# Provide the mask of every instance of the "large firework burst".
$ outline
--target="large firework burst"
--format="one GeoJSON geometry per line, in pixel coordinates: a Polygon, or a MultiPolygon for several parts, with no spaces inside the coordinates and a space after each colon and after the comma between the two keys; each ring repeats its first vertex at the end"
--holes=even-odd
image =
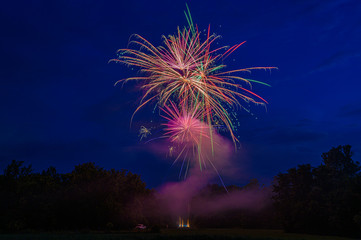
{"type": "Polygon", "coordinates": [[[234,128],[227,109],[226,105],[230,106],[241,105],[240,100],[261,104],[268,103],[264,99],[247,88],[251,86],[251,82],[264,83],[239,76],[233,74],[244,72],[249,72],[255,69],[272,69],[275,67],[258,67],[244,68],[228,71],[223,71],[226,66],[221,62],[244,43],[243,42],[225,50],[226,46],[211,50],[211,45],[219,36],[210,33],[210,28],[208,27],[207,38],[201,42],[200,33],[191,23],[190,26],[181,30],[178,28],[176,35],[171,35],[168,37],[163,36],[164,42],[164,46],[156,47],[144,38],[139,35],[133,35],[130,45],[135,45],[134,49],[122,49],[118,50],[119,55],[117,59],[110,60],[112,61],[124,63],[130,66],[135,66],[140,68],[144,75],[120,80],[116,83],[139,80],[142,81],[142,87],[145,91],[139,106],[135,111],[133,115],[146,104],[153,100],[157,101],[160,107],[167,105],[171,101],[177,101],[179,108],[187,108],[198,105],[203,111],[199,118],[210,125],[215,121],[221,121],[229,131],[233,141],[237,140],[233,133],[234,128]],[[220,53],[223,49],[225,53],[220,53]]]}
{"type": "MultiPolygon", "coordinates": [[[[137,111],[153,100],[162,109],[163,117],[168,121],[164,126],[165,133],[163,137],[167,137],[172,144],[170,154],[176,149],[180,150],[175,162],[183,155],[182,169],[188,155],[187,170],[189,165],[189,159],[194,159],[197,154],[200,168],[208,161],[218,174],[216,169],[211,160],[214,155],[214,146],[220,142],[214,141],[214,135],[219,141],[220,137],[215,135],[215,126],[224,126],[229,132],[234,144],[237,140],[235,136],[233,123],[229,112],[239,106],[245,108],[244,103],[266,104],[267,101],[255,93],[251,91],[251,82],[269,85],[258,81],[242,77],[242,73],[260,69],[272,69],[276,67],[257,67],[243,68],[227,71],[224,60],[246,42],[242,42],[231,47],[226,46],[213,48],[215,41],[220,37],[210,33],[210,26],[203,41],[201,37],[201,33],[193,22],[188,8],[186,15],[189,26],[182,29],[178,27],[175,35],[163,36],[163,46],[156,47],[151,43],[141,36],[136,34],[132,35],[129,44],[129,48],[118,50],[118,58],[110,60],[123,63],[129,66],[140,68],[142,75],[119,80],[116,84],[131,81],[141,81],[141,87],[144,91],[139,105],[134,112],[132,119],[137,111]],[[202,150],[204,145],[211,150],[206,153],[202,150]]],[[[144,126],[140,133],[146,138],[147,130],[144,126]]]]}

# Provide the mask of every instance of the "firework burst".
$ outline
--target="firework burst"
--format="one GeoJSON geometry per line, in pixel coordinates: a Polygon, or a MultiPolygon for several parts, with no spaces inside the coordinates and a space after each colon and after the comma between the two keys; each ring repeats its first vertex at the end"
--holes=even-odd
{"type": "Polygon", "coordinates": [[[151,133],[150,129],[146,128],[145,126],[141,126],[139,131],[139,135],[138,135],[140,138],[140,142],[143,138],[147,138],[150,134],[151,136],[151,133]]]}
{"type": "Polygon", "coordinates": [[[177,162],[178,160],[183,158],[180,172],[180,176],[186,161],[185,177],[192,160],[198,159],[200,169],[206,167],[207,162],[214,166],[211,160],[212,158],[210,149],[213,149],[213,144],[219,145],[219,142],[214,142],[212,136],[215,134],[213,128],[199,119],[203,112],[199,107],[199,103],[195,106],[188,109],[184,108],[180,111],[174,103],[170,101],[170,106],[165,106],[162,110],[165,115],[161,115],[169,122],[162,124],[166,127],[164,128],[165,132],[164,137],[167,137],[172,145],[172,149],[176,148],[180,150],[173,164],[177,162]]]}
{"type": "Polygon", "coordinates": [[[200,144],[202,137],[208,138],[208,134],[210,130],[208,126],[201,122],[199,119],[202,113],[199,109],[199,105],[192,109],[192,111],[188,111],[184,109],[180,112],[175,105],[171,101],[171,107],[166,106],[163,110],[168,116],[162,116],[169,121],[166,125],[165,131],[165,135],[169,138],[170,142],[174,143],[190,145],[192,146],[200,144]]]}
{"type": "MultiPolygon", "coordinates": [[[[245,41],[230,47],[225,46],[213,48],[215,41],[220,37],[210,33],[210,26],[203,41],[197,26],[193,22],[188,8],[188,13],[185,14],[190,27],[178,28],[176,34],[163,37],[163,46],[156,47],[151,43],[141,36],[136,34],[132,35],[129,44],[129,48],[118,50],[118,58],[110,61],[122,63],[132,67],[140,68],[142,75],[119,80],[116,84],[132,81],[140,81],[143,94],[139,105],[134,112],[131,121],[137,111],[147,104],[153,101],[162,111],[163,116],[168,122],[163,124],[165,133],[161,138],[166,138],[170,141],[169,156],[177,149],[178,155],[173,164],[183,157],[181,173],[185,162],[187,162],[186,173],[191,159],[195,159],[197,155],[200,169],[208,163],[218,172],[211,160],[217,152],[221,153],[220,147],[215,152],[214,147],[218,147],[222,137],[215,132],[216,129],[227,129],[236,147],[237,139],[234,134],[235,130],[230,112],[239,107],[246,109],[243,104],[251,102],[255,104],[267,104],[267,101],[255,93],[251,91],[252,83],[268,84],[243,77],[239,74],[261,69],[265,70],[275,69],[275,67],[255,67],[226,70],[225,59],[245,43],[245,41]]],[[[139,133],[142,139],[151,134],[144,126],[139,133]]]]}
{"type": "Polygon", "coordinates": [[[257,104],[264,104],[268,102],[247,88],[251,88],[251,82],[266,84],[261,82],[235,75],[236,73],[249,72],[256,69],[272,69],[275,67],[257,67],[245,68],[228,71],[222,71],[227,66],[222,64],[223,60],[242,45],[244,42],[229,48],[223,53],[219,53],[227,48],[226,46],[211,50],[211,44],[220,37],[210,33],[210,27],[208,27],[207,38],[201,42],[200,34],[192,24],[189,27],[182,30],[178,29],[177,34],[167,37],[163,36],[164,42],[164,46],[156,47],[139,35],[133,35],[130,45],[134,45],[135,49],[122,49],[118,50],[119,55],[118,59],[111,60],[140,68],[144,75],[120,80],[116,83],[141,80],[144,91],[145,91],[140,103],[133,115],[141,108],[148,103],[153,100],[157,101],[160,107],[164,107],[171,101],[177,102],[180,108],[189,108],[189,106],[198,106],[204,111],[197,117],[211,126],[214,121],[222,122],[229,131],[233,141],[235,142],[234,129],[227,107],[242,106],[240,100],[257,104]]]}

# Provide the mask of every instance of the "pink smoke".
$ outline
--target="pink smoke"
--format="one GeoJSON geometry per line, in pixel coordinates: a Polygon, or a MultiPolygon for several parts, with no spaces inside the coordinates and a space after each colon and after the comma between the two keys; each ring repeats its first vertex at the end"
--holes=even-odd
{"type": "Polygon", "coordinates": [[[207,197],[200,197],[192,201],[192,213],[196,215],[203,215],[214,214],[220,212],[236,209],[245,209],[255,211],[261,210],[269,204],[270,194],[270,190],[266,188],[256,188],[252,189],[247,189],[239,190],[211,198],[207,197]]]}
{"type": "MultiPolygon", "coordinates": [[[[197,162],[198,155],[191,156],[193,157],[191,168],[189,174],[185,180],[177,182],[170,182],[161,186],[158,191],[158,197],[166,214],[172,215],[175,219],[179,216],[186,216],[190,214],[201,215],[212,214],[223,211],[235,209],[247,209],[256,211],[261,209],[268,204],[269,194],[269,190],[259,188],[239,190],[233,191],[227,194],[222,194],[215,197],[199,197],[195,198],[199,193],[203,189],[212,181],[220,177],[218,174],[222,169],[231,167],[231,156],[233,152],[233,145],[230,141],[213,131],[211,137],[204,139],[199,147],[202,151],[201,153],[207,160],[205,166],[207,167],[201,170],[197,162]]],[[[198,121],[197,124],[205,124],[199,128],[209,128],[206,124],[198,121]]]]}
{"type": "Polygon", "coordinates": [[[170,121],[166,125],[166,134],[169,138],[168,143],[157,146],[154,141],[152,148],[164,153],[170,146],[174,146],[175,151],[174,156],[179,162],[184,161],[189,161],[189,170],[187,175],[183,180],[179,181],[169,182],[159,187],[157,193],[157,199],[161,207],[161,212],[157,212],[158,215],[171,216],[175,222],[179,217],[188,218],[189,214],[196,215],[206,215],[234,209],[245,209],[257,211],[261,209],[268,204],[269,194],[269,190],[259,188],[236,190],[226,194],[226,193],[215,196],[211,197],[207,196],[201,197],[199,194],[209,183],[218,179],[219,183],[222,183],[221,177],[226,173],[234,175],[234,171],[232,171],[232,157],[234,146],[230,141],[219,134],[206,123],[194,118],[199,113],[196,111],[185,115],[174,109],[167,108],[168,114],[172,117],[166,118],[170,121]]]}

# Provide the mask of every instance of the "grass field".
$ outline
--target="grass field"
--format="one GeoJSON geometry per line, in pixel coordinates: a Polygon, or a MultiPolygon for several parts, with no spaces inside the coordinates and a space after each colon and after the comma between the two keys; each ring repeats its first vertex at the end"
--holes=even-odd
{"type": "Polygon", "coordinates": [[[331,236],[305,235],[306,234],[293,234],[285,233],[281,230],[273,230],[227,229],[202,229],[192,230],[164,229],[159,233],[124,232],[110,233],[52,233],[30,234],[0,234],[0,240],[129,240],[154,240],[158,239],[163,240],[191,240],[195,239],[200,240],[216,240],[220,239],[231,240],[311,240],[350,240],[350,238],[346,238],[331,236]]]}

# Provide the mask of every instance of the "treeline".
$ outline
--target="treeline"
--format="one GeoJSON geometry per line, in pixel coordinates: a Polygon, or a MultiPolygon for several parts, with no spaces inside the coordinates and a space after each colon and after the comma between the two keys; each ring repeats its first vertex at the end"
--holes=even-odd
{"type": "Polygon", "coordinates": [[[328,152],[322,154],[323,163],[316,167],[312,167],[308,164],[300,165],[298,167],[289,169],[286,173],[281,173],[276,176],[273,191],[274,204],[276,208],[285,231],[291,232],[354,236],[361,236],[361,182],[360,163],[352,160],[351,146],[346,145],[333,148],[328,152]]]}
{"type": "Polygon", "coordinates": [[[141,211],[143,207],[141,199],[150,196],[152,193],[138,175],[125,170],[105,170],[90,163],[79,165],[70,173],[60,174],[52,167],[39,173],[33,173],[31,166],[24,166],[22,161],[14,161],[5,168],[4,175],[0,175],[0,230],[4,232],[35,231],[70,230],[98,230],[130,228],[143,219],[141,211]]]}
{"type": "MultiPolygon", "coordinates": [[[[155,190],[146,188],[146,184],[141,180],[140,176],[125,170],[106,170],[91,163],[87,163],[76,166],[71,173],[59,174],[53,166],[39,173],[34,173],[31,166],[24,166],[24,162],[13,160],[5,169],[4,174],[0,176],[0,232],[80,231],[109,231],[125,229],[133,229],[137,224],[142,223],[155,230],[164,227],[177,227],[178,217],[162,205],[164,200],[155,190]]],[[[190,219],[192,227],[242,227],[246,228],[269,227],[274,226],[274,211],[270,201],[260,209],[255,210],[243,208],[235,209],[231,207],[215,211],[198,212],[203,206],[203,202],[209,202],[220,197],[226,197],[233,193],[245,190],[263,191],[264,187],[260,186],[257,180],[252,180],[249,184],[243,187],[233,186],[227,186],[228,194],[224,187],[215,184],[206,186],[187,204],[192,208],[190,212],[184,211],[182,217],[190,219]]]]}
{"type": "MultiPolygon", "coordinates": [[[[361,236],[361,168],[359,163],[352,160],[351,145],[337,147],[322,155],[323,162],[318,167],[313,167],[308,164],[300,165],[276,176],[272,186],[261,186],[255,178],[245,186],[228,186],[226,191],[224,187],[214,184],[207,186],[192,198],[182,217],[189,217],[192,227],[198,228],[221,227],[264,228],[283,228],[288,232],[310,233],[352,236],[361,236]]],[[[5,169],[0,178],[0,232],[45,231],[108,231],[124,229],[133,229],[137,224],[142,223],[155,229],[176,226],[177,216],[166,210],[159,194],[154,190],[148,188],[138,175],[125,170],[106,170],[90,162],[76,166],[70,173],[59,174],[53,166],[39,173],[34,173],[31,166],[24,166],[24,162],[13,160],[5,169]]]]}

